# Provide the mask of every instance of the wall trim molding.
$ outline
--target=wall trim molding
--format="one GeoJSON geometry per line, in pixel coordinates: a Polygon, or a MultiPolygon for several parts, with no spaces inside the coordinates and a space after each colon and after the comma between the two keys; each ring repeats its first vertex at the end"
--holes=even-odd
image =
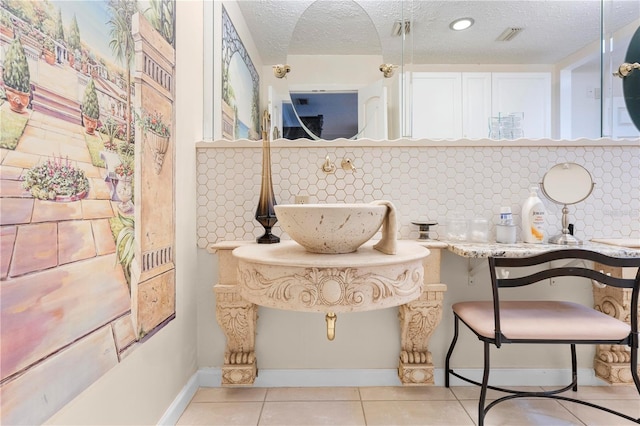
{"type": "MultiPolygon", "coordinates": [[[[505,140],[481,139],[412,139],[378,140],[365,139],[351,140],[342,138],[340,139],[311,141],[307,139],[288,140],[284,139],[278,139],[271,141],[271,148],[321,148],[334,147],[391,147],[395,148],[408,147],[511,147],[519,148],[526,147],[599,147],[610,148],[615,147],[638,146],[638,138],[614,139],[610,138],[588,139],[584,138],[572,139],[527,139],[505,140]]],[[[231,140],[221,139],[219,140],[208,140],[196,141],[196,149],[245,148],[262,148],[262,140],[255,141],[245,139],[231,140]]]]}
{"type": "MultiPolygon", "coordinates": [[[[336,387],[351,386],[355,387],[376,386],[402,386],[395,369],[261,369],[253,387],[314,387],[331,386],[336,387]]],[[[555,386],[566,385],[570,380],[570,369],[518,369],[496,368],[491,370],[491,384],[499,386],[520,386],[524,384],[532,386],[555,386]]],[[[221,387],[222,372],[220,368],[200,368],[188,381],[158,422],[157,425],[175,425],[197,391],[199,387],[221,387]]],[[[582,386],[607,386],[608,384],[595,376],[593,369],[581,367],[578,371],[578,383],[582,386]]],[[[459,373],[480,381],[482,376],[482,369],[456,369],[459,373]]],[[[434,373],[435,386],[444,386],[444,368],[435,368],[434,373]]],[[[451,386],[469,385],[453,376],[451,386]]]]}

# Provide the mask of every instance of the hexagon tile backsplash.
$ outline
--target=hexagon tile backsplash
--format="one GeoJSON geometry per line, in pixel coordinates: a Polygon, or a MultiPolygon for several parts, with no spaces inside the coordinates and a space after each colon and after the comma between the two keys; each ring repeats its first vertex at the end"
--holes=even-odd
{"type": "MultiPolygon", "coordinates": [[[[393,146],[392,142],[384,146],[316,146],[312,143],[303,147],[271,146],[273,185],[277,204],[293,203],[295,195],[308,195],[310,203],[369,202],[379,199],[392,200],[398,212],[400,238],[409,239],[418,238],[417,227],[410,222],[424,217],[437,222],[433,236],[443,235],[446,216],[459,211],[468,218],[486,217],[491,225],[490,236],[495,236],[495,226],[501,206],[510,206],[514,214],[514,222],[520,225],[520,210],[532,184],[537,185],[550,167],[561,162],[573,162],[583,165],[593,176],[595,188],[589,199],[570,207],[569,221],[575,224],[575,235],[584,240],[600,237],[636,237],[640,235],[640,147],[632,145],[610,146],[406,146],[393,146]],[[320,168],[327,156],[338,166],[334,173],[326,174],[320,168]],[[345,157],[350,158],[356,168],[355,172],[343,170],[339,164],[345,157]]],[[[197,148],[197,221],[198,247],[205,248],[211,244],[225,240],[254,240],[264,231],[254,218],[260,190],[262,151],[261,142],[251,144],[243,143],[236,147],[230,144],[200,143],[197,148]]],[[[561,207],[540,196],[547,209],[547,234],[554,235],[561,232],[561,207]]],[[[276,223],[274,234],[287,238],[276,223]]]]}

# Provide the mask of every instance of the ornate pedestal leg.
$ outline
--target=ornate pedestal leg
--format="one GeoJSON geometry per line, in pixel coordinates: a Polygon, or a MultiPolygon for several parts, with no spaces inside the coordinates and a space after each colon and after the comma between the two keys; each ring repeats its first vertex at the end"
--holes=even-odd
{"type": "Polygon", "coordinates": [[[216,318],[227,339],[224,357],[224,364],[222,368],[222,385],[252,385],[257,375],[257,367],[255,355],[255,335],[257,316],[257,305],[242,299],[238,293],[236,285],[226,285],[218,284],[213,287],[216,295],[216,318]]]}
{"type": "Polygon", "coordinates": [[[434,368],[431,354],[428,350],[428,342],[433,332],[441,320],[442,314],[442,304],[444,293],[448,287],[444,284],[427,284],[421,296],[415,300],[399,307],[399,315],[401,330],[401,348],[398,372],[401,382],[405,385],[425,385],[434,383],[433,372],[434,368]]]}
{"type": "MultiPolygon", "coordinates": [[[[630,372],[630,352],[628,347],[619,345],[597,345],[594,363],[595,375],[612,384],[633,384],[633,380],[630,372]]],[[[594,305],[596,309],[613,317],[629,323],[630,317],[631,290],[605,286],[595,285],[593,287],[594,305]]],[[[614,268],[605,266],[600,264],[596,264],[595,268],[609,273],[613,276],[622,276],[622,272],[621,268],[614,268]]]]}

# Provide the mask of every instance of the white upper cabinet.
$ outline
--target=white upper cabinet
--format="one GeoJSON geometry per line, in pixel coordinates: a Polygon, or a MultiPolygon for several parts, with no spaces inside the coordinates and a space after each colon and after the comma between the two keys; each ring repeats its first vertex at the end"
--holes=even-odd
{"type": "Polygon", "coordinates": [[[523,138],[551,138],[551,78],[550,73],[541,72],[537,73],[445,72],[417,72],[413,74],[411,94],[412,98],[412,138],[447,139],[472,139],[489,138],[490,117],[504,116],[515,112],[522,117],[523,138]]]}
{"type": "Polygon", "coordinates": [[[444,73],[413,73],[412,84],[412,137],[433,139],[462,138],[462,97],[461,72],[446,72],[444,73]]]}
{"type": "Polygon", "coordinates": [[[492,115],[515,113],[523,113],[522,127],[523,131],[523,137],[530,139],[551,138],[551,73],[541,72],[534,73],[492,73],[492,115]]]}
{"type": "Polygon", "coordinates": [[[462,138],[477,139],[488,137],[489,131],[489,118],[491,115],[492,101],[491,88],[491,73],[487,72],[478,72],[474,73],[462,73],[462,93],[463,97],[462,124],[462,138]]]}

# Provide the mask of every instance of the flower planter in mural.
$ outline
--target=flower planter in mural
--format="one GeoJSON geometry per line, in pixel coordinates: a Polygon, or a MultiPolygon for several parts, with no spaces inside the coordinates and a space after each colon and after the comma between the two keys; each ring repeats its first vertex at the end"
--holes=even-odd
{"type": "Polygon", "coordinates": [[[54,65],[55,63],[55,56],[54,52],[46,50],[44,52],[44,58],[46,63],[50,65],[54,65]]]}
{"type": "Polygon", "coordinates": [[[70,195],[56,195],[54,200],[52,201],[61,202],[69,202],[78,201],[85,198],[87,195],[87,191],[85,190],[76,194],[70,195]]]}
{"type": "Polygon", "coordinates": [[[165,155],[167,151],[169,143],[169,136],[163,136],[152,131],[149,131],[146,135],[153,153],[154,155],[154,170],[156,174],[160,174],[163,164],[165,155]]]}
{"type": "Polygon", "coordinates": [[[24,48],[19,38],[14,38],[6,50],[3,63],[3,79],[6,95],[9,102],[11,110],[19,113],[23,113],[29,104],[30,90],[30,74],[29,67],[24,48]]]}
{"type": "Polygon", "coordinates": [[[89,183],[84,172],[72,166],[68,159],[64,161],[60,158],[49,159],[46,163],[37,165],[27,170],[23,184],[24,189],[30,192],[33,197],[37,199],[60,202],[66,202],[79,201],[87,196],[89,189],[89,183]]]}
{"type": "Polygon", "coordinates": [[[119,212],[126,214],[130,214],[133,210],[132,195],[133,191],[132,184],[132,176],[124,176],[118,175],[118,182],[116,188],[116,192],[120,202],[118,205],[119,212]]]}
{"type": "Polygon", "coordinates": [[[97,127],[98,120],[96,119],[91,118],[83,114],[83,120],[84,124],[85,132],[90,135],[94,135],[95,131],[97,127]]]}
{"type": "Polygon", "coordinates": [[[153,154],[154,160],[154,170],[157,175],[160,174],[163,164],[165,155],[168,149],[170,134],[170,128],[163,120],[163,116],[159,111],[149,112],[141,109],[140,114],[135,111],[135,121],[141,126],[145,139],[149,144],[153,154]]]}
{"type": "Polygon", "coordinates": [[[114,151],[105,150],[99,152],[100,159],[105,163],[106,173],[104,181],[111,184],[111,188],[110,199],[113,201],[120,201],[117,194],[117,188],[119,180],[116,171],[116,169],[122,162],[119,155],[114,151]]]}
{"type": "Polygon", "coordinates": [[[100,110],[95,85],[93,79],[89,79],[88,83],[85,89],[83,97],[82,111],[84,122],[85,132],[90,135],[93,135],[97,127],[99,116],[100,118],[100,110]]]}
{"type": "Polygon", "coordinates": [[[10,105],[10,109],[15,112],[20,113],[25,113],[29,102],[30,93],[26,92],[21,92],[7,86],[5,86],[6,95],[10,105]]]}

